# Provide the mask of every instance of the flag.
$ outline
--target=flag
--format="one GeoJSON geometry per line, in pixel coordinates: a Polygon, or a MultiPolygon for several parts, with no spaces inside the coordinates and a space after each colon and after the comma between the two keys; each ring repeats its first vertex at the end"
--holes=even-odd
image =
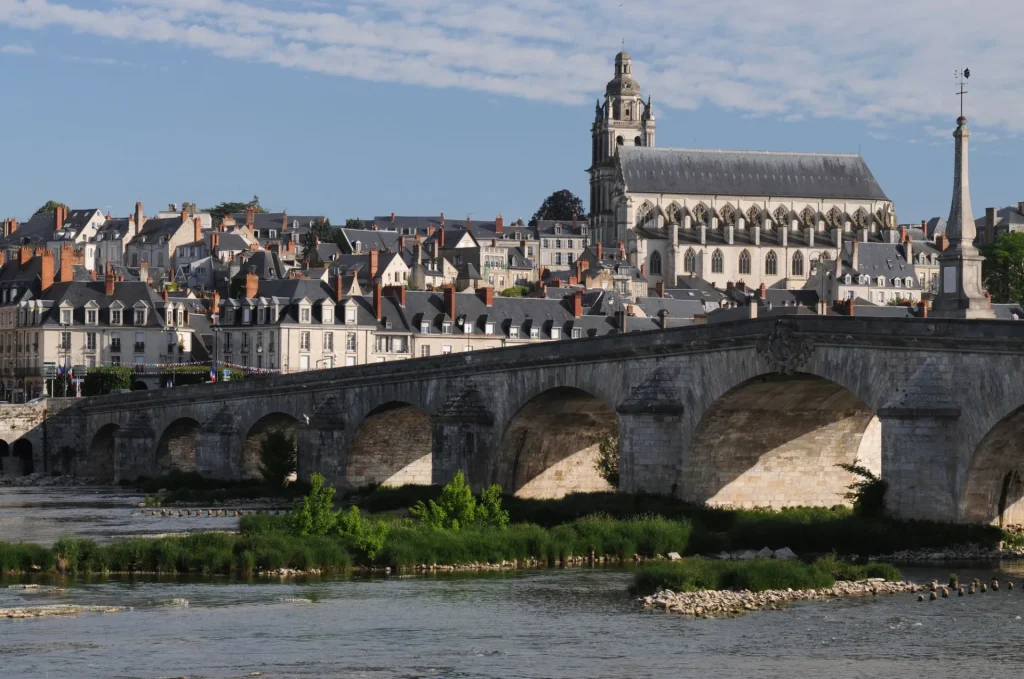
{"type": "Polygon", "coordinates": [[[217,376],[216,369],[212,366],[211,365],[210,374],[210,382],[216,382],[217,380],[217,376]]]}
{"type": "Polygon", "coordinates": [[[69,380],[74,379],[73,368],[70,363],[70,357],[66,357],[65,372],[69,380]]]}
{"type": "Polygon", "coordinates": [[[57,377],[63,377],[64,375],[64,367],[62,364],[58,364],[56,370],[57,377]]]}

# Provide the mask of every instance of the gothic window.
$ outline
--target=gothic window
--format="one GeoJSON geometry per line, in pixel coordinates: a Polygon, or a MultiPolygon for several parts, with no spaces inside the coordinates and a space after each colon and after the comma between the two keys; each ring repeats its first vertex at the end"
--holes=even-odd
{"type": "Polygon", "coordinates": [[[747,210],[746,215],[748,225],[759,225],[761,221],[761,211],[759,207],[754,205],[747,210]]]}
{"type": "Polygon", "coordinates": [[[650,275],[662,275],[662,260],[661,256],[659,252],[653,252],[650,258],[650,275]]]}
{"type": "Polygon", "coordinates": [[[790,210],[784,206],[780,206],[775,210],[773,214],[775,222],[780,225],[788,225],[790,218],[790,210]]]}
{"type": "Polygon", "coordinates": [[[886,226],[888,225],[888,221],[887,216],[881,208],[876,211],[875,216],[879,225],[886,226]]]}
{"type": "Polygon", "coordinates": [[[637,226],[644,226],[653,220],[654,213],[653,211],[653,207],[650,203],[645,201],[637,210],[635,224],[637,226]]]}
{"type": "Polygon", "coordinates": [[[860,228],[867,228],[869,224],[869,217],[867,212],[863,208],[859,208],[853,215],[853,220],[856,225],[860,228]]]}
{"type": "Polygon", "coordinates": [[[804,226],[812,227],[815,226],[816,219],[817,215],[815,211],[808,206],[801,212],[801,221],[804,226]]]}
{"type": "Polygon", "coordinates": [[[707,207],[703,203],[699,203],[693,210],[692,214],[694,223],[698,225],[707,223],[707,207]]]}
{"type": "Polygon", "coordinates": [[[712,273],[723,273],[724,269],[724,259],[722,251],[717,249],[712,253],[711,263],[712,273]]]}
{"type": "Polygon", "coordinates": [[[673,202],[668,208],[666,214],[668,224],[681,224],[681,213],[679,205],[673,202]]]}
{"type": "Polygon", "coordinates": [[[827,251],[825,251],[820,254],[820,259],[823,261],[830,261],[831,257],[830,253],[827,251]]]}
{"type": "Polygon", "coordinates": [[[774,251],[769,251],[765,259],[765,275],[770,275],[772,276],[777,275],[778,265],[777,257],[774,251]]]}
{"type": "Polygon", "coordinates": [[[734,225],[735,221],[735,209],[728,203],[719,209],[719,215],[722,221],[723,225],[734,225]]]}
{"type": "Polygon", "coordinates": [[[751,258],[749,252],[745,249],[740,253],[739,260],[739,274],[751,274],[751,258]]]}
{"type": "Polygon", "coordinates": [[[687,250],[684,256],[684,264],[683,269],[685,273],[692,273],[696,271],[696,256],[694,250],[691,248],[687,250]]]}
{"type": "Polygon", "coordinates": [[[640,136],[636,136],[634,139],[634,145],[637,146],[642,146],[642,140],[640,136]]]}
{"type": "Polygon", "coordinates": [[[832,207],[826,215],[826,219],[829,225],[833,227],[839,227],[842,225],[843,217],[842,212],[836,207],[832,207]]]}
{"type": "Polygon", "coordinates": [[[793,276],[804,276],[804,258],[801,252],[798,251],[793,254],[791,272],[793,276]]]}

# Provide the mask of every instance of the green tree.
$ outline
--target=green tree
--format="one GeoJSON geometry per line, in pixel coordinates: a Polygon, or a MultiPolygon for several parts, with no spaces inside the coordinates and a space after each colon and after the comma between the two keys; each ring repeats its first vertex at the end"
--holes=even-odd
{"type": "Polygon", "coordinates": [[[260,205],[258,196],[254,196],[250,202],[222,202],[211,208],[207,208],[202,211],[211,214],[213,222],[220,222],[226,215],[244,213],[250,207],[254,208],[257,213],[267,213],[267,210],[260,205]]]}
{"type": "Polygon", "coordinates": [[[333,498],[336,491],[333,487],[324,487],[324,477],[318,473],[314,473],[310,480],[311,487],[309,493],[297,503],[289,519],[292,531],[299,535],[327,535],[336,529],[338,518],[333,509],[333,498]]]}
{"type": "Polygon", "coordinates": [[[364,224],[361,219],[353,218],[346,219],[344,227],[347,228],[360,229],[364,228],[364,224]]]}
{"type": "Polygon", "coordinates": [[[268,432],[261,443],[259,452],[260,460],[259,469],[264,480],[269,484],[278,485],[283,484],[290,475],[296,471],[296,441],[285,432],[280,430],[273,430],[268,432]]]}
{"type": "Polygon", "coordinates": [[[984,247],[983,254],[986,258],[983,264],[983,275],[986,287],[992,295],[994,301],[1000,303],[1019,303],[1024,301],[1024,232],[1006,232],[984,247]]]}
{"type": "Polygon", "coordinates": [[[545,199],[539,209],[533,216],[530,222],[531,226],[540,220],[557,220],[568,221],[572,219],[574,214],[580,219],[586,218],[586,214],[582,200],[566,188],[555,192],[545,199]]]}
{"type": "Polygon", "coordinates": [[[368,561],[372,562],[383,549],[390,527],[385,521],[379,521],[371,522],[363,519],[357,506],[352,506],[347,513],[339,510],[337,514],[337,530],[340,535],[351,537],[356,548],[364,553],[368,561]]]}
{"type": "Polygon", "coordinates": [[[595,464],[599,475],[614,487],[618,488],[620,479],[619,464],[619,431],[617,425],[615,430],[604,437],[599,441],[599,454],[595,464]]]}
{"type": "Polygon", "coordinates": [[[120,389],[130,389],[132,385],[132,368],[125,366],[103,367],[89,368],[82,384],[82,396],[94,396],[107,394],[120,389]]]}
{"type": "Polygon", "coordinates": [[[444,488],[437,501],[429,500],[427,504],[420,501],[410,508],[410,514],[436,529],[447,529],[456,530],[476,524],[490,525],[503,530],[509,523],[509,513],[501,507],[501,487],[495,484],[484,490],[478,503],[466,481],[461,469],[444,488]]]}
{"type": "Polygon", "coordinates": [[[835,465],[860,478],[847,487],[849,492],[845,494],[845,498],[853,502],[853,508],[855,513],[861,516],[870,517],[882,516],[885,512],[885,497],[888,486],[887,481],[879,477],[864,466],[845,463],[835,465]]]}
{"type": "Polygon", "coordinates": [[[513,297],[527,297],[532,289],[526,286],[512,286],[503,290],[499,296],[512,298],[513,297]]]}
{"type": "Polygon", "coordinates": [[[53,214],[58,207],[69,208],[66,204],[53,200],[49,200],[34,213],[34,215],[47,214],[53,214]]]}

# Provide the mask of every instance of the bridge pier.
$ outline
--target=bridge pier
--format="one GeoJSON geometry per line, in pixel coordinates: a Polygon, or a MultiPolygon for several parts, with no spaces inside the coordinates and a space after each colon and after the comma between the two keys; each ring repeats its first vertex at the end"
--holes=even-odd
{"type": "Polygon", "coordinates": [[[882,477],[887,483],[886,506],[890,514],[896,518],[959,522],[957,497],[956,436],[958,408],[943,412],[924,412],[912,410],[885,409],[879,414],[882,430],[882,477]]]}
{"type": "Polygon", "coordinates": [[[295,434],[297,455],[296,465],[298,479],[308,482],[313,473],[321,473],[327,482],[335,485],[340,488],[349,488],[344,474],[349,444],[345,420],[335,399],[331,398],[315,412],[308,425],[296,428],[295,434]]]}
{"type": "Polygon", "coordinates": [[[483,405],[482,395],[475,389],[464,389],[455,393],[431,419],[432,429],[432,457],[431,482],[434,486],[447,484],[461,469],[473,491],[478,492],[495,481],[495,460],[499,437],[494,428],[494,417],[483,405]]]}
{"type": "Polygon", "coordinates": [[[156,456],[156,435],[149,414],[143,413],[136,416],[114,434],[114,450],[115,456],[114,481],[133,480],[143,476],[155,476],[156,456]]]}
{"type": "Polygon", "coordinates": [[[207,478],[225,480],[237,480],[242,477],[240,459],[240,435],[237,417],[227,408],[223,408],[200,429],[197,440],[196,451],[196,464],[198,473],[207,478]]]}

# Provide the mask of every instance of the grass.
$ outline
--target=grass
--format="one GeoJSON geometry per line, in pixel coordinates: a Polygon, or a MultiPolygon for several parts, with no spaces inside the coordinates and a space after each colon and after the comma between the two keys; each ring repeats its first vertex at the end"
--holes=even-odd
{"type": "Polygon", "coordinates": [[[253,479],[237,481],[228,481],[208,479],[195,472],[184,472],[176,471],[164,476],[153,478],[142,478],[122,484],[134,487],[148,495],[145,499],[146,506],[158,506],[176,503],[195,503],[210,504],[214,502],[220,502],[271,497],[290,499],[301,497],[309,491],[308,483],[296,482],[287,485],[269,484],[261,480],[253,479]]]}
{"type": "Polygon", "coordinates": [[[842,561],[833,556],[828,556],[811,563],[766,559],[753,559],[745,561],[723,561],[700,558],[691,558],[680,561],[658,561],[646,563],[637,570],[631,590],[635,594],[643,596],[652,594],[660,588],[685,592],[728,589],[758,591],[788,589],[815,589],[832,587],[837,580],[861,580],[871,577],[879,577],[894,581],[901,579],[900,571],[888,564],[874,563],[859,565],[842,561]]]}

